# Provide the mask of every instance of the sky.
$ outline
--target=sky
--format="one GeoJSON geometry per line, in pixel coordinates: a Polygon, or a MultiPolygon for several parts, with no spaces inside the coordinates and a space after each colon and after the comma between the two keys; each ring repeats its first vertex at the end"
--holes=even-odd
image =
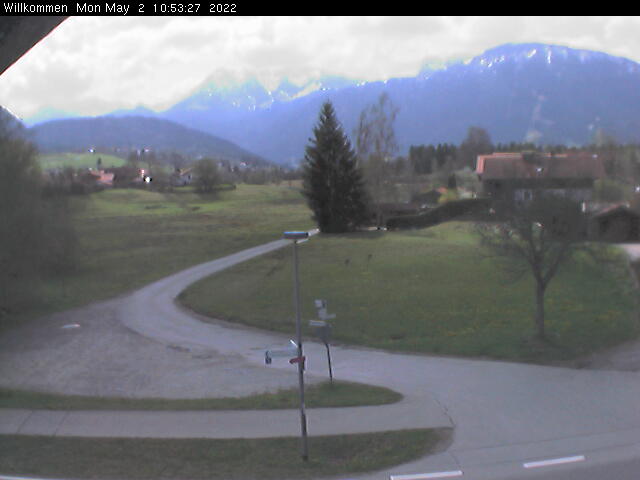
{"type": "Polygon", "coordinates": [[[256,77],[266,88],[273,89],[285,78],[299,86],[323,76],[334,75],[361,81],[374,81],[397,77],[415,76],[425,66],[442,67],[448,63],[470,59],[488,49],[506,43],[547,43],[603,52],[640,62],[640,17],[243,17],[85,17],[70,17],[0,76],[0,103],[21,118],[27,118],[46,107],[86,115],[99,115],[118,109],[143,105],[158,111],[168,108],[210,82],[222,88],[256,77]]]}

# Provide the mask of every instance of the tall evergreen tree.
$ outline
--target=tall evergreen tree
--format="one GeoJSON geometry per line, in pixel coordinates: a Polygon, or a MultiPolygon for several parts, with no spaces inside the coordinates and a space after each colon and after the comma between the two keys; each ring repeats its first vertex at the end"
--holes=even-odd
{"type": "Polygon", "coordinates": [[[364,182],[361,172],[357,166],[356,156],[337,119],[331,102],[325,102],[321,109],[318,122],[313,131],[314,138],[310,138],[310,144],[306,147],[305,160],[303,168],[303,193],[321,232],[339,233],[353,230],[367,220],[367,213],[364,182]]]}

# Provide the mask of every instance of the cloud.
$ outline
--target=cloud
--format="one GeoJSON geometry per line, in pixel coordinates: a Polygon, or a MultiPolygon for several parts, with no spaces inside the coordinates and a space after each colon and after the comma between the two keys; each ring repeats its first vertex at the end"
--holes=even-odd
{"type": "Polygon", "coordinates": [[[300,85],[324,75],[334,75],[370,81],[417,74],[422,66],[470,58],[489,48],[505,43],[534,42],[551,43],[596,50],[640,61],[640,18],[633,17],[196,17],[71,17],[0,77],[0,103],[23,117],[32,115],[40,108],[47,106],[88,114],[97,114],[142,104],[155,108],[166,108],[185,97],[206,81],[259,79],[268,88],[275,88],[284,77],[300,85]]]}

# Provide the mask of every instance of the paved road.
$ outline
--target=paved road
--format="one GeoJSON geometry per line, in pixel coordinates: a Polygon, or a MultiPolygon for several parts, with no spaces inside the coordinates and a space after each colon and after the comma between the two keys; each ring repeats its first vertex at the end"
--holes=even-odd
{"type": "MultiPolygon", "coordinates": [[[[364,479],[381,479],[393,475],[439,472],[464,472],[465,478],[512,478],[556,468],[567,469],[572,465],[523,467],[527,463],[563,457],[576,459],[576,468],[607,465],[608,458],[623,463],[638,459],[640,432],[640,375],[630,371],[584,370],[388,353],[361,348],[335,347],[333,351],[335,373],[338,378],[387,386],[404,394],[406,400],[394,406],[357,409],[312,410],[308,413],[311,434],[354,432],[413,426],[455,426],[455,439],[446,452],[383,472],[358,477],[364,479]]],[[[287,337],[222,323],[206,324],[174,303],[175,296],[191,282],[256,255],[282,247],[285,243],[278,241],[184,271],[148,286],[119,301],[116,315],[130,328],[155,341],[189,350],[231,355],[257,367],[284,371],[295,377],[295,370],[284,360],[275,360],[271,366],[263,366],[263,349],[286,343],[287,337]]],[[[48,433],[68,434],[125,435],[124,426],[132,425],[145,435],[158,435],[159,424],[166,421],[166,428],[185,436],[197,435],[204,430],[216,436],[264,436],[298,434],[296,412],[211,413],[182,413],[134,414],[128,412],[59,414],[57,418],[44,418],[42,412],[13,411],[0,418],[0,425],[9,426],[8,416],[18,419],[13,425],[23,433],[34,433],[40,416],[48,433]],[[243,422],[242,417],[260,420],[243,422]],[[69,423],[84,418],[84,423],[69,423]]],[[[321,345],[307,342],[304,349],[309,359],[309,373],[320,376],[325,372],[325,350],[321,345]]]]}

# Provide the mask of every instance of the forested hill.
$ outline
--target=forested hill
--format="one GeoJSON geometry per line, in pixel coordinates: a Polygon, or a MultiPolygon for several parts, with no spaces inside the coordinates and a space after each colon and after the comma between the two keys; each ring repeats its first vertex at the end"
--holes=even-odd
{"type": "Polygon", "coordinates": [[[29,130],[30,136],[42,153],[50,153],[74,151],[85,151],[91,148],[104,152],[119,150],[123,152],[146,148],[157,151],[173,151],[189,157],[206,156],[235,163],[244,162],[255,165],[264,165],[269,163],[263,158],[250,152],[227,140],[162,119],[136,116],[117,117],[106,116],[102,117],[65,119],[50,121],[33,126],[29,130]]]}

